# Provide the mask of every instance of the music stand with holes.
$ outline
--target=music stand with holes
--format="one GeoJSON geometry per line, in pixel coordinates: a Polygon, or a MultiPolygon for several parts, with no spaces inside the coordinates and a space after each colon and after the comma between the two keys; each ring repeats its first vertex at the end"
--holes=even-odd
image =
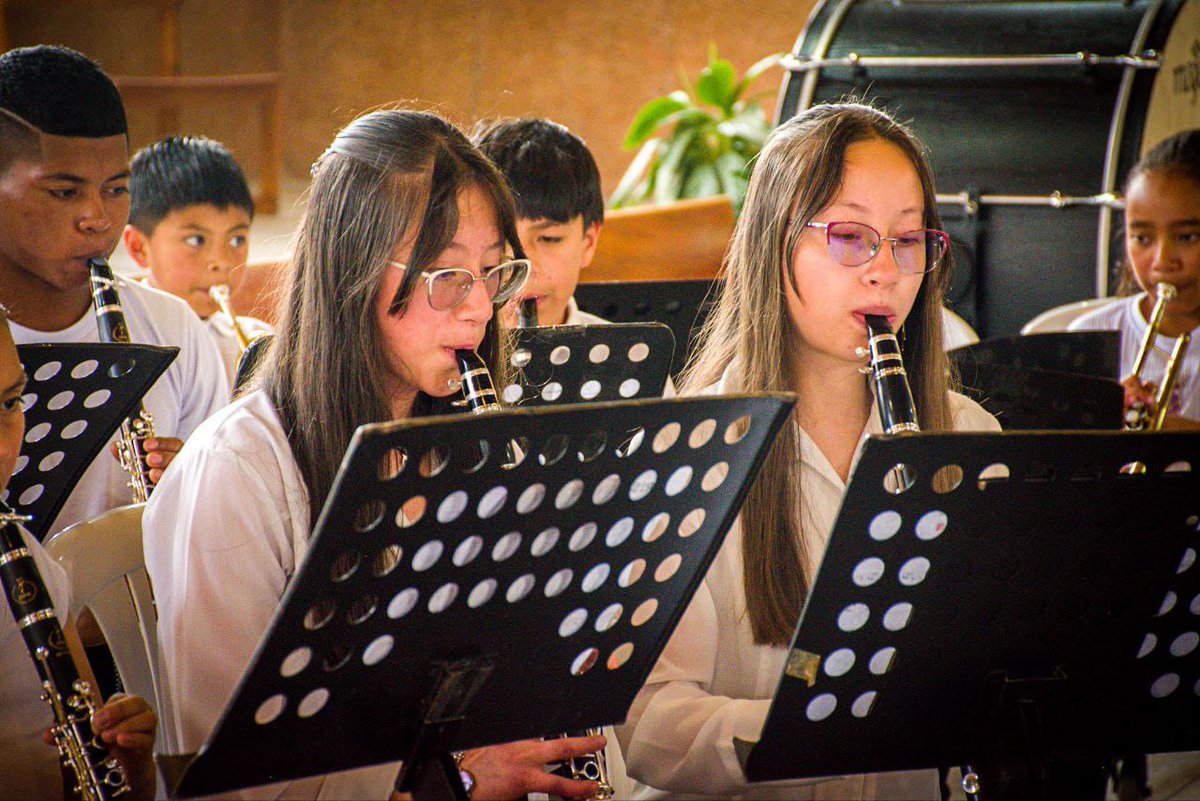
{"type": "Polygon", "coordinates": [[[511,361],[516,370],[513,383],[498,389],[504,404],[526,407],[557,403],[598,402],[661,397],[668,378],[675,342],[670,328],[660,323],[626,323],[609,325],[537,327],[514,330],[515,340],[511,361]]]}
{"type": "Polygon", "coordinates": [[[621,722],[717,550],[793,401],[791,395],[744,395],[558,406],[420,419],[359,428],[315,527],[311,547],[220,721],[198,754],[159,760],[172,796],[188,797],[400,760],[405,764],[400,785],[420,799],[464,797],[449,751],[621,722]],[[339,748],[329,748],[329,734],[336,733],[339,748]]]}
{"type": "Polygon", "coordinates": [[[25,395],[25,435],[14,473],[1,496],[20,512],[33,518],[25,526],[40,542],[50,531],[52,523],[78,481],[142,397],[171,364],[178,352],[178,347],[93,343],[45,343],[17,345],[18,355],[28,379],[25,395]]]}
{"type": "Polygon", "coordinates": [[[966,765],[977,767],[984,798],[1084,797],[1102,794],[1106,767],[1113,755],[1200,749],[1200,565],[1200,438],[1190,434],[1090,433],[920,434],[867,441],[794,637],[785,672],[758,744],[738,743],[750,781],[966,765]],[[896,465],[905,465],[916,480],[908,490],[894,496],[883,488],[896,465]],[[1145,472],[1121,471],[1136,462],[1145,472]]]}
{"type": "Polygon", "coordinates": [[[660,322],[671,327],[676,345],[670,373],[673,377],[678,375],[685,365],[698,332],[707,318],[723,285],[721,279],[689,279],[658,281],[626,281],[583,283],[577,285],[574,296],[580,308],[614,323],[639,322],[660,322]]]}
{"type": "Polygon", "coordinates": [[[1074,332],[1055,332],[994,338],[951,350],[948,354],[960,370],[965,372],[977,365],[984,366],[998,365],[1020,369],[1034,369],[1120,380],[1120,331],[1078,331],[1074,332]]]}
{"type": "Polygon", "coordinates": [[[1124,393],[1121,384],[1113,379],[1032,368],[1024,368],[994,364],[978,364],[960,369],[962,391],[998,418],[1005,431],[1024,430],[1119,430],[1124,426],[1124,393]]]}

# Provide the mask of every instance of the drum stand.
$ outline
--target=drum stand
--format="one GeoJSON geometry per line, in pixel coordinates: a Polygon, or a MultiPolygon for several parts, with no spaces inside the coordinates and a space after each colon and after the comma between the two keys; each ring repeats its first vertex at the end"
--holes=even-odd
{"type": "Polygon", "coordinates": [[[759,743],[739,743],[748,778],[757,781],[968,765],[977,798],[987,799],[1102,798],[1108,765],[1120,754],[1194,750],[1200,746],[1200,641],[1194,611],[1200,595],[1200,439],[1193,434],[1019,433],[994,434],[915,434],[897,438],[873,437],[864,448],[796,633],[779,689],[759,743]],[[915,478],[899,495],[885,489],[885,479],[899,464],[915,478]],[[1131,462],[1146,466],[1144,473],[1128,473],[1131,462]]]}

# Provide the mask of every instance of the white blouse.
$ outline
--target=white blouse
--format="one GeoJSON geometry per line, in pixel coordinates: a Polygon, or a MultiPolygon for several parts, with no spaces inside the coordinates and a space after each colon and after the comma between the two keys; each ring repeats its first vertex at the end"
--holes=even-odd
{"type": "MultiPolygon", "coordinates": [[[[170,706],[159,714],[176,752],[196,752],[215,726],[264,635],[289,582],[307,552],[311,530],[306,488],[274,407],[266,393],[256,390],[212,416],[189,439],[148,502],[143,522],[146,565],[157,595],[160,674],[170,706]]],[[[393,763],[242,791],[237,797],[270,798],[388,798],[400,765],[393,763]]]]}
{"type": "MultiPolygon", "coordinates": [[[[630,711],[626,723],[617,729],[629,776],[641,784],[636,797],[655,797],[665,791],[673,797],[828,799],[938,798],[936,771],[932,770],[754,784],[748,784],[734,749],[734,738],[757,742],[785,664],[787,647],[755,645],[746,609],[742,565],[742,535],[739,521],[735,521],[717,556],[630,711]]],[[[800,428],[799,439],[805,518],[803,529],[813,563],[806,566],[807,575],[814,575],[827,543],[847,486],[815,443],[800,428]]],[[[956,430],[998,431],[1000,427],[995,418],[972,400],[952,392],[950,401],[956,430]]],[[[877,409],[873,407],[855,455],[856,464],[867,435],[882,432],[877,409]]]]}

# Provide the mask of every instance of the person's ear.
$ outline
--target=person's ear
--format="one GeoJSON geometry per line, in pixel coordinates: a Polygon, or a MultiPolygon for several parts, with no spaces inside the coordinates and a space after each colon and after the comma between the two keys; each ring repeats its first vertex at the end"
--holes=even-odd
{"type": "Polygon", "coordinates": [[[583,235],[584,243],[584,247],[582,252],[581,269],[588,267],[591,263],[597,250],[602,223],[596,222],[585,228],[583,235]]]}
{"type": "Polygon", "coordinates": [[[123,239],[127,252],[142,269],[149,269],[149,239],[142,231],[131,224],[126,224],[123,233],[123,239]]]}

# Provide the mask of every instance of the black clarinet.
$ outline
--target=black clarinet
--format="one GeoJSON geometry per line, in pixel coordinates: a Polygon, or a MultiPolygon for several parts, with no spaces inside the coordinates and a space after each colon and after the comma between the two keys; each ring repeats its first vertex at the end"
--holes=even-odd
{"type": "MultiPolygon", "coordinates": [[[[488,367],[474,350],[456,350],[456,355],[461,375],[461,391],[468,406],[474,414],[502,410],[488,367]]],[[[564,761],[550,772],[572,779],[598,782],[600,786],[593,799],[610,799],[614,792],[608,780],[604,751],[598,751],[564,761]]],[[[601,734],[601,729],[587,729],[582,731],[563,733],[560,737],[590,736],[601,734]]],[[[510,441],[507,446],[508,464],[515,465],[518,461],[515,446],[510,441]]]]}
{"type": "Polygon", "coordinates": [[[882,426],[886,434],[920,432],[914,403],[903,362],[899,343],[885,317],[876,315],[867,315],[865,319],[869,335],[870,368],[882,426]]]}
{"type": "MultiPolygon", "coordinates": [[[[887,434],[915,433],[920,431],[913,399],[898,340],[884,316],[867,315],[865,319],[869,335],[870,369],[882,427],[887,434]]],[[[963,789],[969,801],[980,801],[980,779],[973,765],[966,765],[961,768],[963,789]]],[[[891,488],[895,491],[911,486],[913,482],[906,466],[899,465],[892,468],[888,477],[891,488]]]]}
{"type": "MultiPolygon", "coordinates": [[[[149,477],[149,467],[146,461],[145,441],[154,437],[153,419],[140,400],[123,423],[118,434],[117,445],[119,459],[122,466],[129,474],[133,503],[143,503],[148,500],[154,486],[149,477]]],[[[92,257],[88,262],[91,282],[93,303],[97,319],[100,341],[104,343],[130,344],[130,339],[117,289],[117,283],[106,260],[92,257]]]]}
{"type": "Polygon", "coordinates": [[[518,328],[527,328],[538,327],[538,311],[536,298],[526,298],[519,303],[518,310],[518,328]]]}
{"type": "Polygon", "coordinates": [[[92,719],[96,710],[90,684],[80,676],[71,657],[62,628],[34,558],[23,539],[18,524],[30,518],[16,514],[0,501],[0,582],[42,682],[42,698],[50,704],[54,720],[51,730],[60,758],[79,784],[74,790],[86,801],[107,801],[130,791],[124,771],[106,745],[93,734],[92,719]]]}

